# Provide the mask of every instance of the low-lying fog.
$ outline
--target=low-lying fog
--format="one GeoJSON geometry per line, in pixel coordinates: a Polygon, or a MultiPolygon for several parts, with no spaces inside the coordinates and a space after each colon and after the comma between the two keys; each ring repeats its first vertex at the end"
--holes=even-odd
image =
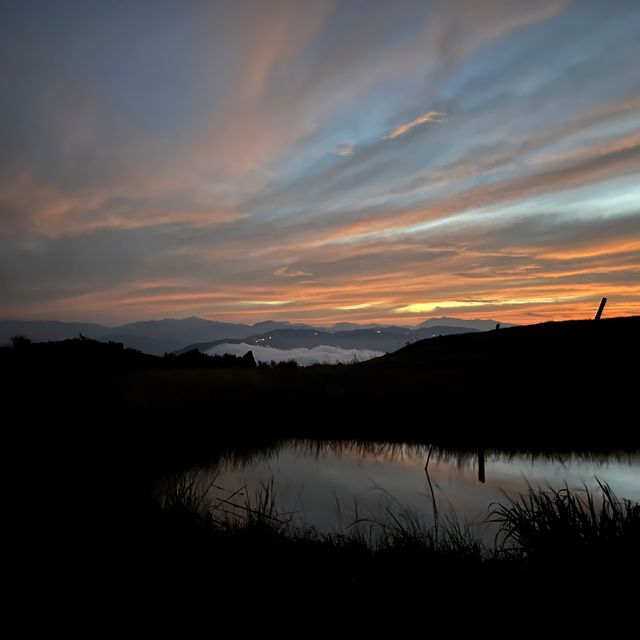
{"type": "Polygon", "coordinates": [[[384,353],[379,351],[358,349],[347,349],[331,346],[319,346],[310,348],[279,349],[266,346],[259,346],[242,343],[238,344],[227,343],[214,346],[206,352],[210,355],[218,355],[229,354],[241,356],[252,350],[255,361],[268,362],[281,362],[295,360],[301,367],[316,364],[328,364],[349,363],[367,360],[384,355],[384,353]]]}

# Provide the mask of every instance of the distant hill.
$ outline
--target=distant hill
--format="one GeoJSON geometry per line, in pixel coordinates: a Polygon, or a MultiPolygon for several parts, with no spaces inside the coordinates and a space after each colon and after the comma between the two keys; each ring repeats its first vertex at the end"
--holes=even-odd
{"type": "Polygon", "coordinates": [[[323,330],[334,331],[346,331],[368,329],[380,329],[394,326],[396,325],[386,325],[374,323],[361,325],[356,323],[346,322],[340,322],[335,324],[331,327],[323,330]]]}
{"type": "Polygon", "coordinates": [[[369,349],[387,352],[395,351],[407,343],[439,335],[493,329],[496,323],[491,320],[465,320],[453,318],[430,319],[413,328],[389,325],[371,324],[360,325],[348,322],[337,323],[332,328],[315,328],[307,324],[282,321],[262,321],[253,325],[221,322],[195,317],[181,319],[167,319],[135,322],[113,327],[92,323],[77,323],[73,322],[0,320],[0,345],[8,344],[13,336],[23,335],[34,341],[63,340],[81,336],[98,340],[120,342],[126,347],[155,355],[198,348],[203,351],[223,342],[247,342],[251,344],[267,344],[284,349],[327,345],[345,348],[369,349]]]}
{"type": "Polygon", "coordinates": [[[250,336],[246,338],[234,340],[224,339],[203,343],[197,343],[178,350],[177,353],[182,353],[192,349],[196,349],[205,352],[212,348],[221,344],[245,343],[282,349],[311,348],[321,346],[330,346],[348,349],[360,349],[380,351],[390,353],[412,342],[441,335],[446,335],[470,332],[475,332],[475,329],[440,326],[413,330],[401,327],[392,326],[379,329],[354,329],[343,331],[323,331],[311,329],[283,329],[250,336]]]}
{"type": "MultiPolygon", "coordinates": [[[[636,362],[631,356],[638,353],[640,346],[640,317],[624,317],[597,321],[581,320],[543,323],[451,337],[447,336],[416,342],[374,361],[376,366],[387,367],[427,366],[434,369],[445,367],[449,370],[453,367],[473,376],[484,369],[487,374],[495,375],[495,383],[507,381],[514,367],[536,377],[542,371],[548,376],[566,364],[574,370],[579,370],[583,364],[592,367],[596,365],[601,366],[600,374],[603,380],[611,373],[606,367],[608,360],[636,362]]],[[[544,385],[544,378],[539,381],[544,385]]]]}
{"type": "Polygon", "coordinates": [[[125,347],[139,350],[152,355],[162,355],[166,352],[171,352],[196,342],[217,340],[223,338],[240,339],[259,332],[290,327],[306,327],[306,325],[295,325],[285,322],[264,322],[253,325],[220,322],[194,317],[180,319],[168,319],[136,322],[114,327],[108,327],[100,324],[51,321],[24,321],[4,320],[0,321],[0,345],[8,344],[13,336],[25,336],[36,342],[64,340],[81,336],[103,341],[113,341],[122,343],[125,347]]]}
{"type": "Polygon", "coordinates": [[[31,321],[9,320],[0,320],[0,345],[9,344],[13,336],[25,336],[34,341],[63,340],[76,337],[80,334],[92,338],[96,338],[112,330],[108,327],[100,324],[53,321],[31,321]]]}
{"type": "Polygon", "coordinates": [[[138,322],[120,326],[111,330],[98,338],[121,341],[127,347],[138,349],[146,353],[158,355],[179,350],[190,350],[184,348],[191,344],[224,339],[241,340],[253,334],[283,329],[312,329],[308,325],[269,321],[260,322],[253,325],[220,322],[194,317],[179,320],[171,319],[155,321],[138,322]]]}
{"type": "Polygon", "coordinates": [[[73,375],[102,374],[127,371],[143,371],[163,369],[181,369],[256,368],[257,364],[251,353],[238,357],[233,355],[211,356],[193,350],[180,355],[166,354],[162,357],[152,355],[133,349],[124,347],[122,343],[101,341],[78,337],[57,341],[32,342],[27,339],[21,339],[10,347],[0,347],[0,373],[23,371],[44,373],[53,371],[58,374],[73,375]]]}
{"type": "Polygon", "coordinates": [[[254,333],[272,331],[282,329],[315,329],[311,325],[300,323],[296,323],[269,321],[263,321],[254,324],[251,328],[253,329],[254,333]]]}
{"type": "Polygon", "coordinates": [[[97,337],[101,341],[106,342],[110,341],[122,343],[125,348],[137,350],[147,354],[161,356],[167,353],[171,353],[184,345],[183,341],[178,338],[164,337],[155,338],[142,335],[136,335],[114,332],[97,337]]]}
{"type": "Polygon", "coordinates": [[[195,317],[180,319],[168,319],[138,322],[122,325],[109,331],[109,333],[118,333],[165,340],[172,339],[191,342],[226,337],[241,338],[255,331],[250,325],[227,323],[209,320],[195,317]]]}
{"type": "MultiPolygon", "coordinates": [[[[499,321],[494,320],[464,319],[444,317],[438,318],[430,318],[416,326],[427,328],[435,326],[463,327],[477,329],[475,330],[481,331],[494,330],[499,321]]],[[[515,324],[500,322],[501,327],[505,328],[519,326],[515,324]]]]}

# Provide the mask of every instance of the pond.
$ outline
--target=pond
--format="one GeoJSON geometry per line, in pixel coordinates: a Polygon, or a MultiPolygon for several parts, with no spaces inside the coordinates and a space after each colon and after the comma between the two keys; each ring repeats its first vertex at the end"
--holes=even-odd
{"type": "Polygon", "coordinates": [[[384,521],[390,510],[397,514],[408,509],[416,513],[428,526],[434,523],[434,505],[440,516],[453,513],[459,521],[469,523],[477,536],[489,542],[495,537],[496,526],[486,522],[492,503],[506,501],[505,495],[514,497],[527,492],[528,487],[582,490],[586,487],[598,493],[598,481],[609,485],[620,498],[640,500],[640,453],[547,455],[515,454],[496,451],[461,453],[440,450],[429,446],[296,441],[246,458],[227,459],[212,470],[200,470],[200,482],[211,484],[209,499],[234,511],[234,504],[244,504],[247,499],[256,504],[256,493],[269,486],[280,514],[290,514],[296,524],[310,525],[323,532],[345,532],[355,520],[384,521]]]}

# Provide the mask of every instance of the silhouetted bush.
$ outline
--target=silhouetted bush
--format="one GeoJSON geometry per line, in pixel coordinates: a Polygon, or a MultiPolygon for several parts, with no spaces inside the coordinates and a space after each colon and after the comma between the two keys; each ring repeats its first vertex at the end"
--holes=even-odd
{"type": "Polygon", "coordinates": [[[258,362],[258,367],[264,369],[285,369],[294,370],[300,368],[298,363],[294,360],[290,360],[277,362],[273,360],[269,361],[271,362],[261,361],[258,362]]]}
{"type": "Polygon", "coordinates": [[[31,339],[25,336],[14,336],[11,340],[13,350],[22,350],[28,348],[32,343],[31,339]]]}

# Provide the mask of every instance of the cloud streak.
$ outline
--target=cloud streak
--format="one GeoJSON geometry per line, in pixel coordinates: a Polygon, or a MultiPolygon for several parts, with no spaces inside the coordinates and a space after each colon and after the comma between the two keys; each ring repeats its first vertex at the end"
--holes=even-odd
{"type": "Polygon", "coordinates": [[[416,127],[430,122],[440,123],[446,115],[445,113],[433,111],[430,111],[407,123],[399,125],[392,130],[389,134],[384,137],[385,140],[393,140],[404,135],[416,127]]]}

